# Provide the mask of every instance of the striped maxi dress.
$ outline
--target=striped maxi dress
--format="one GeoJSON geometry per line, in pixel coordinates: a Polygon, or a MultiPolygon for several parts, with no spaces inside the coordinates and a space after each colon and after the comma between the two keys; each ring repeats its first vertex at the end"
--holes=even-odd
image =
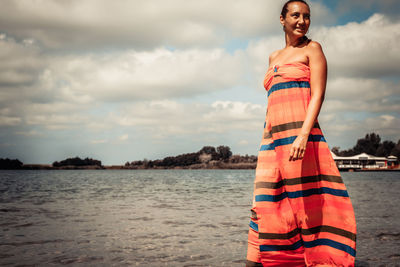
{"type": "Polygon", "coordinates": [[[267,91],[268,99],[268,104],[262,139],[256,168],[253,199],[248,237],[248,244],[246,266],[317,266],[321,263],[325,266],[354,266],[356,251],[356,222],[353,207],[347,191],[323,134],[317,119],[310,133],[307,144],[305,154],[302,160],[289,161],[289,151],[291,145],[299,133],[301,129],[311,97],[310,80],[310,67],[302,63],[297,62],[273,66],[267,70],[264,81],[264,86],[267,91]]]}

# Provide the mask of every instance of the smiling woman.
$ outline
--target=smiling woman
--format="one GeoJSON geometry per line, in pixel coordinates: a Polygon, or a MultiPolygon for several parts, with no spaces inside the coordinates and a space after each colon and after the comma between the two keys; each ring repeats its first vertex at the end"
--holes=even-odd
{"type": "Polygon", "coordinates": [[[269,60],[269,66],[263,83],[268,95],[268,106],[257,164],[253,198],[252,213],[248,238],[247,267],[254,266],[354,266],[356,251],[356,225],[354,211],[345,185],[336,166],[317,119],[324,99],[327,76],[327,63],[320,44],[307,38],[306,34],[310,25],[310,9],[306,1],[294,0],[286,2],[279,17],[285,33],[286,47],[271,53],[269,60]]]}

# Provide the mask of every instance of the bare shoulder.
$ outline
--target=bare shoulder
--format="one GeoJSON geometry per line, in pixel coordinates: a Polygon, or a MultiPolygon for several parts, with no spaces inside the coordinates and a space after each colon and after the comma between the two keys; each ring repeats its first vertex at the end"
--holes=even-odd
{"type": "Polygon", "coordinates": [[[273,62],[275,58],[279,55],[282,50],[283,49],[278,49],[280,50],[277,50],[273,52],[269,55],[269,62],[271,65],[271,62],[273,62]]]}
{"type": "Polygon", "coordinates": [[[307,46],[306,51],[307,56],[309,60],[309,66],[314,69],[317,68],[321,68],[326,69],[327,67],[327,63],[326,58],[322,49],[322,47],[320,43],[316,41],[310,41],[307,46]]]}
{"type": "Polygon", "coordinates": [[[307,50],[311,53],[321,53],[322,51],[322,46],[319,42],[315,41],[313,41],[313,40],[309,42],[307,46],[307,50]]]}

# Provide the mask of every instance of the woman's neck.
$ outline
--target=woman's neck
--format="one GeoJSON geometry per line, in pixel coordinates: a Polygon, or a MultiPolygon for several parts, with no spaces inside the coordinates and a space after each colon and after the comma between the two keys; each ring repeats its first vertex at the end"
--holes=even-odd
{"type": "Polygon", "coordinates": [[[293,47],[293,48],[297,47],[303,43],[305,39],[305,36],[301,37],[297,37],[291,36],[287,34],[285,36],[286,48],[293,47]]]}

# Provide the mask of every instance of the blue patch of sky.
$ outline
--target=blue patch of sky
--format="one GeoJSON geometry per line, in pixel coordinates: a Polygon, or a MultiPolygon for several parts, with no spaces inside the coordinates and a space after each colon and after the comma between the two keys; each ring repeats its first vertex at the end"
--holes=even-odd
{"type": "Polygon", "coordinates": [[[353,13],[349,14],[346,14],[339,16],[337,22],[339,22],[335,25],[344,25],[350,22],[355,22],[359,23],[364,21],[374,14],[374,12],[372,12],[369,10],[357,10],[353,11],[350,11],[353,13]]]}
{"type": "Polygon", "coordinates": [[[329,26],[340,25],[344,25],[350,22],[357,22],[359,23],[367,19],[375,13],[382,11],[377,4],[373,4],[367,7],[366,5],[361,3],[357,5],[353,3],[354,4],[347,4],[348,8],[341,8],[344,2],[335,0],[318,0],[313,2],[318,2],[326,6],[332,12],[336,15],[336,22],[332,22],[329,26]]]}
{"type": "Polygon", "coordinates": [[[97,103],[96,102],[95,107],[90,107],[92,108],[87,111],[88,114],[96,116],[106,116],[112,112],[118,112],[119,109],[121,105],[121,102],[117,102],[113,103],[103,103],[101,104],[97,103]]]}
{"type": "Polygon", "coordinates": [[[164,48],[172,52],[174,52],[176,49],[174,46],[166,45],[165,44],[164,48]]]}
{"type": "Polygon", "coordinates": [[[396,75],[384,76],[380,77],[381,80],[387,82],[392,82],[396,84],[399,84],[400,82],[400,78],[399,76],[395,74],[396,75]]]}
{"type": "Polygon", "coordinates": [[[225,43],[224,47],[227,52],[231,54],[235,54],[233,53],[237,50],[244,50],[246,49],[248,45],[249,39],[241,39],[235,38],[231,38],[225,43]]]}

